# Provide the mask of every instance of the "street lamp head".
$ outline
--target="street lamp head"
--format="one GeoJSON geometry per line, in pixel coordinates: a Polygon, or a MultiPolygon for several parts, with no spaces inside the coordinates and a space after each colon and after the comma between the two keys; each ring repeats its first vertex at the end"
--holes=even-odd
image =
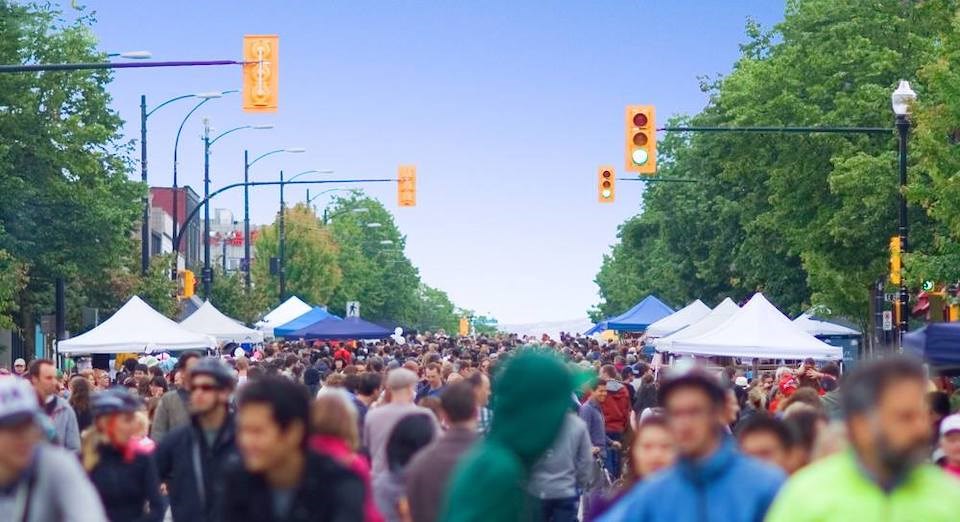
{"type": "Polygon", "coordinates": [[[368,228],[379,228],[383,226],[381,223],[377,222],[373,222],[371,223],[367,223],[366,226],[368,228]]]}
{"type": "Polygon", "coordinates": [[[219,91],[210,91],[208,92],[202,92],[194,94],[194,97],[204,99],[214,99],[223,97],[223,92],[219,91]]]}
{"type": "Polygon", "coordinates": [[[152,52],[144,50],[139,51],[131,51],[123,52],[119,53],[119,56],[126,59],[148,59],[152,57],[152,52]]]}
{"type": "Polygon", "coordinates": [[[251,125],[250,127],[251,129],[262,130],[274,129],[274,124],[257,124],[255,125],[251,125]]]}
{"type": "Polygon", "coordinates": [[[892,107],[894,112],[897,116],[905,116],[909,114],[911,104],[916,100],[917,96],[910,86],[908,81],[901,79],[898,86],[891,96],[892,107]]]}
{"type": "Polygon", "coordinates": [[[358,208],[351,209],[351,212],[359,214],[362,213],[367,213],[369,212],[369,208],[365,207],[356,207],[358,208]]]}
{"type": "Polygon", "coordinates": [[[382,240],[378,243],[381,245],[392,245],[394,242],[392,240],[386,239],[384,240],[382,240]]]}
{"type": "Polygon", "coordinates": [[[283,149],[284,152],[291,153],[302,153],[306,152],[306,148],[297,147],[293,147],[295,148],[287,148],[283,149]]]}

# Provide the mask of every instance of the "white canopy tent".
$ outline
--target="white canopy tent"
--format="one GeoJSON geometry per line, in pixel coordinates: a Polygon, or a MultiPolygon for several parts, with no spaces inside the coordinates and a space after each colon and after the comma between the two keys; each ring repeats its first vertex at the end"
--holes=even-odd
{"type": "Polygon", "coordinates": [[[256,324],[257,329],[261,331],[264,336],[270,338],[274,337],[274,328],[283,325],[312,310],[312,307],[297,297],[292,296],[273,310],[264,316],[262,320],[256,324]]]}
{"type": "Polygon", "coordinates": [[[191,331],[208,335],[215,337],[218,342],[225,343],[229,342],[242,343],[262,343],[264,338],[263,331],[249,328],[226,316],[208,301],[205,301],[196,311],[184,320],[180,322],[180,326],[191,331]]]}
{"type": "Polygon", "coordinates": [[[827,321],[816,319],[808,313],[802,314],[793,321],[798,327],[810,334],[816,336],[859,336],[861,333],[851,328],[838,324],[827,321]]]}
{"type": "Polygon", "coordinates": [[[704,304],[701,300],[697,299],[682,309],[662,319],[651,324],[647,329],[645,333],[648,338],[655,338],[664,337],[681,330],[698,321],[703,318],[711,312],[710,308],[704,304]]]}
{"type": "Polygon", "coordinates": [[[142,353],[172,350],[203,349],[216,348],[216,340],[211,336],[187,330],[155,310],[137,296],[132,296],[127,303],[108,319],[95,328],[79,336],[57,343],[57,349],[60,354],[108,354],[126,352],[142,353]]]}
{"type": "Polygon", "coordinates": [[[685,328],[665,337],[653,340],[654,347],[659,351],[671,351],[671,347],[674,342],[699,336],[712,330],[723,323],[740,310],[737,304],[729,298],[725,298],[721,303],[716,306],[713,310],[698,321],[691,324],[685,328]]]}
{"type": "Polygon", "coordinates": [[[669,351],[675,353],[752,358],[793,359],[802,359],[809,357],[816,359],[841,359],[843,348],[827,344],[804,331],[772,305],[761,293],[757,293],[747,304],[727,320],[712,330],[698,336],[673,342],[669,351]]]}

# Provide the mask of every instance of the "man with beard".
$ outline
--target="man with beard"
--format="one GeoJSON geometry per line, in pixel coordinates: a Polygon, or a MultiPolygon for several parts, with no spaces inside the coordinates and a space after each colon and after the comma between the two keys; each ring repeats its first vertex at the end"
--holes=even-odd
{"type": "Polygon", "coordinates": [[[784,488],[769,512],[768,521],[814,521],[883,520],[896,521],[921,520],[928,522],[955,520],[960,512],[960,484],[936,467],[925,462],[930,450],[931,429],[924,399],[926,380],[925,371],[919,362],[908,358],[894,357],[858,365],[845,381],[842,402],[851,449],[813,464],[794,475],[784,488]]]}

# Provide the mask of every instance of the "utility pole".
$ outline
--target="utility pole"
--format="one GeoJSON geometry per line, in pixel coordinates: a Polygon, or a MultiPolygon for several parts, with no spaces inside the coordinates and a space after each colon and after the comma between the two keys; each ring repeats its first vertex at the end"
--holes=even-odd
{"type": "Polygon", "coordinates": [[[280,172],[280,205],[279,228],[279,296],[281,303],[284,300],[286,291],[285,268],[285,217],[284,180],[284,174],[282,170],[280,172]]]}
{"type": "Polygon", "coordinates": [[[248,295],[251,290],[251,247],[250,226],[249,203],[249,169],[250,165],[249,160],[248,150],[244,149],[244,154],[244,248],[244,263],[245,271],[244,275],[245,289],[248,295]]]}
{"type": "Polygon", "coordinates": [[[213,274],[212,273],[210,254],[210,220],[209,197],[210,184],[209,169],[210,144],[209,133],[210,129],[209,122],[205,120],[203,140],[204,146],[204,244],[204,263],[202,275],[204,298],[209,300],[213,274]]]}
{"type": "Polygon", "coordinates": [[[149,190],[147,170],[147,132],[146,128],[147,120],[147,116],[146,95],[141,95],[140,107],[141,117],[141,180],[144,185],[147,192],[142,201],[141,248],[141,271],[145,276],[149,268],[150,246],[150,227],[149,220],[150,216],[149,207],[149,190]]]}

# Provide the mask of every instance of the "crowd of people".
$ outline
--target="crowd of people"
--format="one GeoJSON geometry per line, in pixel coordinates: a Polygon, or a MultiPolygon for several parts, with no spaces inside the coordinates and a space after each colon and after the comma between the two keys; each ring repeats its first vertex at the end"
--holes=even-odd
{"type": "Polygon", "coordinates": [[[373,343],[272,343],[249,350],[228,344],[217,354],[118,355],[112,368],[60,370],[51,359],[18,360],[0,375],[0,521],[334,521],[338,522],[529,521],[671,521],[956,520],[960,514],[960,395],[951,379],[931,376],[920,362],[898,356],[863,362],[842,375],[837,363],[785,365],[767,371],[729,361],[711,367],[683,358],[665,366],[645,356],[641,341],[608,342],[563,334],[558,341],[505,335],[471,338],[428,334],[373,343]]]}

